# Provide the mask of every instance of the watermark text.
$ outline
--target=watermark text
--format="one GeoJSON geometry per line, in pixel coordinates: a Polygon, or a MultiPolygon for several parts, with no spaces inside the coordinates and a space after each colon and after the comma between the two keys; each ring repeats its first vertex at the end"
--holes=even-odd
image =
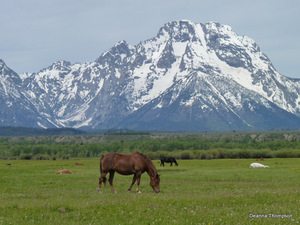
{"type": "Polygon", "coordinates": [[[290,214],[274,214],[271,213],[267,214],[249,214],[249,218],[274,218],[283,219],[288,218],[292,218],[294,217],[290,214]]]}

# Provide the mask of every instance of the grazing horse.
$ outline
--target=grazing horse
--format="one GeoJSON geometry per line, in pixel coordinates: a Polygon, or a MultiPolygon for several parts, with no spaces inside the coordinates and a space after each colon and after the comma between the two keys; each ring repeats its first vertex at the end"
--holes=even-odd
{"type": "Polygon", "coordinates": [[[137,181],[137,187],[136,192],[141,194],[139,186],[142,173],[147,172],[150,178],[150,184],[153,189],[158,194],[160,190],[159,182],[160,184],[160,175],[158,175],[157,171],[154,165],[150,159],[146,156],[138,152],[136,152],[128,155],[116,153],[110,153],[102,156],[100,160],[100,172],[99,185],[98,192],[101,192],[101,184],[103,181],[105,186],[106,182],[106,176],[109,172],[109,181],[112,193],[116,193],[113,184],[113,180],[115,172],[116,172],[122,175],[130,175],[134,174],[132,182],[128,188],[128,192],[130,192],[135,181],[137,181]]]}
{"type": "Polygon", "coordinates": [[[162,157],[160,158],[161,162],[160,166],[163,165],[164,166],[165,161],[167,163],[171,163],[171,167],[174,162],[177,167],[178,165],[178,164],[175,158],[173,157],[162,157]]]}

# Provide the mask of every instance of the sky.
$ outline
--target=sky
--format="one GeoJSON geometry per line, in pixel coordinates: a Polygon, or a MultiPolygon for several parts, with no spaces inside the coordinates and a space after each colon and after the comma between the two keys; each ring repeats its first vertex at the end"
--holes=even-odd
{"type": "Polygon", "coordinates": [[[0,56],[10,68],[19,74],[26,72],[33,73],[49,66],[55,61],[64,60],[74,63],[92,62],[104,52],[108,50],[118,42],[124,40],[133,45],[156,36],[160,28],[167,22],[182,20],[189,20],[199,23],[206,23],[212,21],[231,26],[238,35],[244,35],[254,39],[261,49],[269,58],[278,72],[286,76],[294,78],[300,78],[299,64],[300,60],[300,31],[299,27],[300,19],[300,0],[185,0],[62,0],[0,0],[0,56]]]}

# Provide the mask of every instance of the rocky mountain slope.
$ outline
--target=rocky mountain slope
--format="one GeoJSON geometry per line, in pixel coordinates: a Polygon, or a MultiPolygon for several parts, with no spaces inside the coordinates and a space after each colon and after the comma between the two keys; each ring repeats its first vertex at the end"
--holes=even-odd
{"type": "Polygon", "coordinates": [[[135,46],[131,46],[125,41],[119,42],[93,62],[72,64],[65,61],[59,61],[36,73],[18,75],[6,66],[4,62],[0,60],[0,125],[40,127],[68,127],[94,129],[125,128],[141,130],[188,131],[243,130],[274,129],[300,129],[300,80],[288,78],[278,73],[268,58],[251,38],[237,35],[231,27],[212,22],[203,24],[186,21],[175,21],[166,24],[160,29],[156,37],[142,42],[135,46]]]}

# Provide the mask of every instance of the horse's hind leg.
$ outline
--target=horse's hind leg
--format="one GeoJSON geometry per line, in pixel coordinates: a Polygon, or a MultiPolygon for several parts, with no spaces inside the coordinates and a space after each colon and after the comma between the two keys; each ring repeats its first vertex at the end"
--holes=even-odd
{"type": "Polygon", "coordinates": [[[142,193],[140,190],[139,185],[140,187],[141,173],[137,173],[139,174],[136,174],[137,182],[137,187],[136,192],[138,193],[142,193]]]}
{"type": "Polygon", "coordinates": [[[111,171],[108,173],[110,173],[109,177],[109,181],[111,189],[112,194],[113,193],[117,193],[114,188],[113,183],[113,182],[115,171],[111,171]]]}
{"type": "Polygon", "coordinates": [[[133,179],[130,186],[129,186],[127,191],[130,192],[131,192],[132,187],[134,184],[137,178],[136,179],[136,174],[134,174],[133,179]]]}

